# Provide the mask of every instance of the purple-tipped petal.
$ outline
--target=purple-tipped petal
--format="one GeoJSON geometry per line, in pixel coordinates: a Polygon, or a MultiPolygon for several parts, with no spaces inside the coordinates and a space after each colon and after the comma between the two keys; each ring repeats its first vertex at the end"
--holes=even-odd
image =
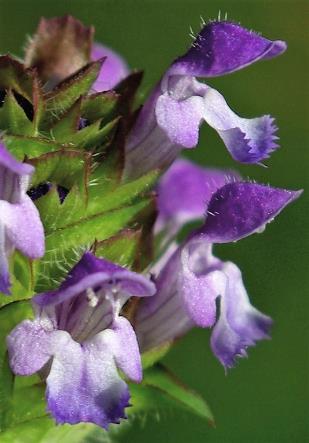
{"type": "Polygon", "coordinates": [[[34,321],[25,320],[13,329],[7,338],[7,343],[10,361],[10,365],[13,372],[18,375],[31,375],[43,368],[52,356],[55,337],[55,332],[53,329],[53,325],[49,319],[45,318],[46,319],[37,319],[34,321]]]}
{"type": "Polygon", "coordinates": [[[214,77],[230,73],[241,69],[257,61],[272,58],[281,54],[286,50],[286,43],[280,40],[274,41],[269,40],[254,32],[244,28],[237,24],[225,21],[220,22],[216,21],[206,25],[197,36],[192,46],[186,54],[178,58],[173,64],[169,71],[169,75],[188,75],[200,77],[214,77]]]}
{"type": "Polygon", "coordinates": [[[116,52],[105,46],[96,43],[92,49],[91,55],[91,59],[94,61],[101,59],[103,57],[107,57],[96,80],[92,87],[93,90],[97,92],[101,92],[113,89],[120,81],[127,77],[130,71],[126,63],[123,58],[119,56],[116,52]]]}
{"type": "Polygon", "coordinates": [[[269,157],[270,153],[279,147],[276,142],[278,138],[275,134],[277,130],[274,120],[271,116],[265,115],[261,117],[249,119],[242,118],[235,114],[228,106],[222,95],[216,90],[209,88],[204,97],[203,117],[208,124],[216,130],[224,142],[228,150],[234,159],[243,163],[257,163],[269,157]]]}
{"type": "Polygon", "coordinates": [[[24,195],[22,201],[18,204],[12,204],[5,201],[0,201],[0,222],[5,228],[6,234],[13,245],[25,255],[33,259],[41,257],[44,255],[45,245],[44,232],[39,213],[29,196],[24,195]]]}
{"type": "Polygon", "coordinates": [[[124,409],[128,406],[129,396],[127,385],[118,375],[113,356],[103,332],[82,345],[72,340],[67,332],[59,331],[59,342],[54,354],[51,370],[47,380],[47,398],[48,408],[58,424],[66,423],[75,424],[82,422],[90,422],[106,428],[111,423],[119,423],[120,419],[125,417],[124,409]]]}
{"type": "Polygon", "coordinates": [[[217,91],[197,81],[193,77],[177,78],[168,81],[168,91],[160,94],[157,89],[155,93],[139,114],[137,121],[129,136],[126,148],[126,175],[130,177],[139,176],[153,168],[165,168],[169,166],[183,148],[193,148],[198,144],[200,123],[204,120],[217,131],[234,159],[243,163],[258,163],[267,158],[278,146],[276,132],[277,128],[272,117],[267,115],[258,118],[248,119],[240,117],[231,110],[221,94],[217,91]]]}
{"type": "Polygon", "coordinates": [[[236,358],[246,356],[246,351],[247,347],[255,345],[256,341],[263,339],[269,338],[269,333],[272,323],[271,318],[261,313],[251,305],[245,288],[243,284],[240,270],[232,263],[225,263],[222,270],[227,278],[226,290],[220,299],[220,316],[213,330],[211,338],[211,346],[214,353],[223,365],[227,368],[234,366],[236,358]]]}
{"type": "Polygon", "coordinates": [[[124,268],[103,258],[99,258],[88,252],[86,252],[81,259],[69,274],[65,282],[61,285],[60,289],[64,289],[77,283],[81,283],[82,279],[98,273],[104,274],[103,281],[108,280],[121,283],[122,288],[128,293],[133,296],[151,296],[155,291],[154,284],[141,275],[134,272],[128,271],[124,268]]]}
{"type": "Polygon", "coordinates": [[[233,171],[212,169],[203,168],[183,159],[175,161],[161,179],[157,190],[158,196],[158,204],[159,214],[156,225],[156,231],[160,230],[169,225],[175,232],[186,222],[201,218],[206,215],[207,207],[211,197],[214,192],[225,184],[240,179],[239,175],[233,171]]]}
{"type": "MultiPolygon", "coordinates": [[[[190,89],[192,95],[187,98],[181,100],[174,95],[163,94],[157,99],[156,114],[158,124],[172,143],[187,148],[191,148],[197,145],[199,136],[199,126],[203,119],[218,132],[230,153],[235,160],[245,163],[256,163],[268,158],[271,152],[277,148],[275,132],[277,128],[272,117],[266,116],[250,119],[241,118],[232,111],[228,106],[222,95],[217,91],[199,83],[192,78],[190,89]]],[[[188,80],[185,88],[189,88],[188,80]]]]}
{"type": "Polygon", "coordinates": [[[107,288],[117,287],[117,291],[126,299],[130,296],[141,296],[139,297],[152,296],[155,292],[155,288],[154,284],[143,276],[136,273],[128,271],[124,268],[106,260],[99,258],[88,252],[84,254],[80,261],[73,268],[66,279],[57,291],[46,292],[34,297],[34,302],[40,306],[56,305],[64,302],[84,292],[89,288],[107,288]]]}
{"type": "Polygon", "coordinates": [[[238,240],[260,230],[277,215],[282,211],[285,206],[300,196],[302,191],[291,191],[253,183],[235,182],[227,184],[220,189],[213,195],[208,207],[208,216],[202,231],[211,243],[224,243],[238,240]]]}

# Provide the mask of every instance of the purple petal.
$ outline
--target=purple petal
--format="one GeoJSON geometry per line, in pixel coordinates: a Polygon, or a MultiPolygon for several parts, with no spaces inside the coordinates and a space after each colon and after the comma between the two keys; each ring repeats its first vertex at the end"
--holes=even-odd
{"type": "Polygon", "coordinates": [[[0,223],[4,225],[6,234],[13,245],[25,255],[33,259],[38,258],[43,256],[45,247],[44,232],[39,213],[31,199],[25,194],[19,204],[13,204],[0,200],[0,223]]]}
{"type": "Polygon", "coordinates": [[[76,424],[82,422],[90,422],[106,428],[111,423],[118,423],[121,418],[125,418],[124,408],[128,406],[129,396],[127,385],[118,375],[114,359],[104,332],[96,336],[92,340],[81,345],[71,339],[67,332],[61,331],[62,339],[55,351],[51,370],[47,380],[47,396],[48,408],[59,425],[63,423],[76,424]]]}
{"type": "Polygon", "coordinates": [[[94,61],[101,59],[102,57],[106,57],[100,72],[92,88],[94,91],[99,92],[106,91],[112,89],[122,80],[127,77],[130,71],[126,63],[122,57],[109,48],[99,44],[95,44],[92,49],[91,55],[91,59],[94,61]]]}
{"type": "Polygon", "coordinates": [[[13,372],[18,375],[30,375],[35,373],[41,369],[48,362],[52,355],[53,351],[53,345],[55,337],[55,332],[52,323],[47,319],[37,319],[34,321],[25,320],[13,329],[13,331],[7,336],[7,343],[9,355],[10,365],[13,372]]]}
{"type": "Polygon", "coordinates": [[[213,195],[208,207],[208,216],[205,224],[201,231],[206,235],[208,240],[212,243],[224,243],[238,240],[255,232],[262,230],[268,222],[272,221],[283,209],[288,204],[300,196],[302,191],[291,191],[253,183],[237,182],[227,184],[220,189],[213,195]]]}
{"type": "Polygon", "coordinates": [[[159,127],[164,130],[169,140],[173,143],[187,148],[191,148],[196,146],[198,142],[200,123],[203,117],[204,108],[200,97],[196,95],[187,98],[181,101],[173,98],[166,94],[163,94],[158,98],[156,106],[156,116],[159,127]]]}
{"type": "Polygon", "coordinates": [[[7,295],[10,295],[10,284],[11,286],[10,278],[8,260],[8,255],[10,251],[7,249],[11,249],[12,248],[8,248],[8,242],[5,235],[5,227],[0,223],[0,292],[1,292],[7,295]]]}
{"type": "Polygon", "coordinates": [[[156,226],[156,230],[160,230],[169,224],[175,231],[186,222],[204,217],[206,214],[208,204],[213,193],[225,184],[231,181],[239,179],[238,175],[232,171],[203,168],[183,159],[175,161],[161,179],[157,190],[158,194],[158,204],[159,214],[156,226]]]}
{"type": "Polygon", "coordinates": [[[208,124],[216,130],[224,142],[228,150],[234,159],[240,162],[247,163],[257,163],[269,157],[270,153],[279,147],[275,141],[279,138],[275,136],[277,128],[272,117],[268,115],[256,118],[250,119],[241,118],[230,109],[223,97],[219,92],[213,89],[209,88],[204,97],[203,104],[203,117],[208,124]]]}
{"type": "Polygon", "coordinates": [[[22,197],[27,189],[29,180],[32,173],[35,169],[30,165],[17,161],[6,149],[4,145],[0,143],[0,201],[2,200],[6,201],[10,203],[20,203],[22,197]]]}
{"type": "Polygon", "coordinates": [[[259,340],[268,338],[268,332],[272,323],[271,319],[252,307],[242,281],[241,273],[233,263],[224,263],[212,256],[211,247],[205,239],[193,237],[183,249],[182,255],[183,273],[183,297],[188,315],[197,326],[206,327],[213,326],[216,320],[216,299],[220,296],[220,311],[219,318],[214,328],[211,338],[211,345],[214,353],[224,366],[229,367],[233,366],[236,357],[246,355],[246,348],[253,345],[259,340]]]}
{"type": "Polygon", "coordinates": [[[182,281],[181,248],[179,248],[172,254],[156,279],[157,292],[154,297],[142,300],[138,306],[135,323],[134,324],[141,351],[143,352],[173,340],[185,334],[194,324],[186,310],[183,298],[182,281]]]}
{"type": "Polygon", "coordinates": [[[192,77],[175,77],[167,81],[168,92],[159,92],[158,87],[138,116],[136,124],[129,135],[126,147],[126,176],[133,177],[141,175],[154,168],[165,168],[169,166],[183,148],[193,148],[198,144],[200,123],[204,120],[217,131],[234,159],[244,163],[257,163],[269,157],[270,153],[278,147],[275,133],[277,128],[272,117],[266,115],[258,118],[248,119],[240,117],[229,108],[222,95],[217,91],[197,81],[192,77]]]}
{"type": "Polygon", "coordinates": [[[213,257],[211,251],[212,247],[209,243],[197,241],[199,242],[190,242],[183,248],[182,255],[182,289],[185,308],[190,318],[197,326],[204,327],[209,327],[213,326],[216,320],[216,300],[219,295],[224,293],[226,285],[226,276],[221,272],[220,268],[221,262],[213,257]]]}
{"type": "Polygon", "coordinates": [[[274,41],[269,40],[254,32],[246,29],[237,24],[225,21],[221,22],[212,22],[206,25],[198,35],[192,46],[186,54],[175,61],[169,71],[169,75],[187,75],[205,77],[213,77],[222,75],[239,70],[257,61],[272,58],[281,54],[286,50],[286,43],[280,40],[274,41]]]}
{"type": "Polygon", "coordinates": [[[160,168],[166,168],[174,161],[182,147],[171,142],[164,131],[158,126],[155,112],[156,108],[156,103],[161,93],[161,89],[158,85],[147,100],[138,116],[134,126],[128,136],[126,147],[125,169],[124,173],[127,178],[134,178],[142,175],[153,169],[160,168]]]}
{"type": "Polygon", "coordinates": [[[108,339],[109,346],[113,353],[117,366],[124,372],[127,377],[136,382],[141,382],[142,378],[142,369],[140,355],[136,337],[134,330],[129,321],[123,317],[118,317],[114,322],[111,330],[105,333],[110,335],[108,339]]]}
{"type": "Polygon", "coordinates": [[[241,357],[246,356],[246,350],[248,346],[253,346],[259,340],[269,338],[269,331],[272,324],[271,318],[261,313],[251,305],[245,288],[243,284],[240,270],[233,263],[226,263],[223,267],[223,271],[228,280],[225,293],[222,296],[220,302],[220,315],[217,323],[213,330],[211,338],[211,346],[214,353],[223,365],[227,368],[234,366],[236,357],[241,357]]]}
{"type": "Polygon", "coordinates": [[[198,129],[202,116],[202,109],[197,107],[196,103],[199,102],[199,97],[204,94],[208,87],[197,81],[191,77],[172,77],[163,89],[162,82],[156,86],[144,105],[133,128],[129,134],[126,146],[126,154],[125,175],[128,177],[136,177],[156,168],[166,168],[171,165],[183,147],[180,143],[185,142],[187,147],[192,147],[196,144],[198,136],[198,129]],[[186,133],[187,129],[189,132],[188,136],[186,133]],[[188,103],[188,110],[186,106],[188,103]]]}
{"type": "Polygon", "coordinates": [[[2,262],[1,264],[1,257],[0,260],[0,292],[2,292],[4,294],[9,295],[11,294],[10,287],[11,286],[10,275],[8,271],[8,269],[5,262],[2,262]]]}
{"type": "Polygon", "coordinates": [[[211,251],[212,247],[206,236],[194,235],[184,245],[176,251],[163,268],[157,279],[157,294],[152,298],[143,300],[139,305],[136,317],[136,332],[142,351],[146,351],[169,342],[182,335],[194,326],[207,327],[215,326],[212,334],[211,345],[215,354],[226,367],[232,366],[236,357],[245,355],[245,349],[255,344],[257,340],[267,338],[271,323],[271,319],[261,313],[251,306],[241,278],[241,274],[238,268],[232,263],[225,263],[213,256],[211,251]],[[220,314],[218,313],[216,303],[220,298],[220,314]],[[217,323],[215,318],[219,315],[217,323]]]}
{"type": "Polygon", "coordinates": [[[148,296],[153,295],[155,289],[153,284],[146,278],[134,272],[128,271],[124,268],[103,258],[99,258],[88,252],[86,252],[78,263],[71,271],[66,281],[61,285],[60,289],[64,289],[77,283],[81,282],[82,279],[96,273],[102,273],[107,277],[102,280],[112,280],[116,282],[120,281],[123,289],[132,295],[137,296],[148,296]]]}
{"type": "Polygon", "coordinates": [[[218,132],[230,153],[235,160],[245,163],[256,163],[268,158],[270,153],[278,147],[276,143],[277,137],[274,135],[277,129],[274,123],[274,119],[269,116],[263,116],[258,118],[248,119],[242,118],[237,115],[229,108],[222,95],[217,91],[202,84],[191,78],[191,86],[186,77],[185,86],[182,79],[173,82],[173,95],[162,94],[158,99],[156,106],[156,114],[158,125],[166,134],[169,140],[175,144],[188,148],[194,147],[198,142],[200,124],[203,119],[218,132]],[[179,87],[178,83],[182,84],[181,91],[185,98],[178,97],[175,93],[179,87]]]}

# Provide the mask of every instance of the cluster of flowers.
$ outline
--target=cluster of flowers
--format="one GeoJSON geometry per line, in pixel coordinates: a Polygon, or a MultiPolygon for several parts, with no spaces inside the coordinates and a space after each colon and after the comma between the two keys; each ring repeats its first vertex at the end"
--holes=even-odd
{"type": "MultiPolygon", "coordinates": [[[[246,348],[269,336],[272,320],[251,305],[238,267],[231,262],[224,262],[212,254],[213,244],[234,242],[262,230],[286,205],[298,197],[300,193],[244,181],[234,172],[202,168],[177,157],[182,149],[197,146],[200,123],[204,120],[216,130],[234,159],[244,163],[260,163],[277,148],[274,121],[270,116],[249,119],[241,118],[230,109],[220,93],[195,78],[220,76],[243,68],[257,61],[269,59],[283,53],[287,45],[281,41],[271,41],[234,23],[223,21],[206,24],[186,54],[174,61],[155,88],[139,113],[126,141],[125,164],[125,177],[128,181],[154,169],[167,170],[157,185],[158,215],[153,234],[160,239],[162,253],[145,275],[138,274],[86,251],[58,289],[35,295],[32,300],[35,320],[25,320],[10,333],[7,340],[11,369],[17,375],[28,375],[39,372],[46,381],[48,409],[58,423],[93,422],[105,428],[123,418],[130,399],[128,386],[117,370],[136,383],[142,381],[141,353],[171,343],[194,326],[212,328],[211,347],[215,355],[226,368],[233,367],[236,357],[246,356],[246,348]],[[202,220],[201,226],[179,245],[174,241],[183,224],[193,220],[202,220]],[[131,297],[140,297],[134,317],[128,320],[123,307],[131,297]]],[[[32,195],[27,193],[29,181],[34,168],[30,164],[18,162],[1,143],[0,150],[0,291],[10,295],[9,258],[15,249],[32,259],[44,256],[44,230],[32,195]]],[[[129,73],[127,66],[119,56],[103,46],[95,45],[92,51],[92,59],[108,56],[93,86],[93,92],[111,89],[129,73]]]]}

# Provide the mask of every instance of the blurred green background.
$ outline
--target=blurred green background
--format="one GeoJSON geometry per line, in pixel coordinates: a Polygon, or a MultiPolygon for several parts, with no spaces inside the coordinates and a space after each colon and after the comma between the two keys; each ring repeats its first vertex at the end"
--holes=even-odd
{"type": "MultiPolygon", "coordinates": [[[[200,14],[207,20],[227,12],[229,18],[272,39],[285,39],[288,43],[288,51],[280,58],[257,64],[239,72],[208,82],[223,93],[231,106],[240,114],[247,117],[270,113],[276,117],[280,130],[281,148],[267,163],[269,168],[239,166],[232,161],[216,133],[205,125],[202,129],[199,147],[188,154],[191,158],[203,165],[237,167],[244,175],[272,185],[295,189],[306,187],[309,166],[308,125],[308,31],[308,1],[250,0],[198,0],[151,0],[74,0],[0,0],[0,53],[11,52],[20,55],[27,36],[34,32],[40,15],[47,17],[69,13],[96,27],[96,39],[110,45],[124,55],[131,67],[144,69],[146,74],[142,90],[147,92],[176,56],[181,54],[190,43],[189,26],[195,31],[199,30],[200,14]]],[[[241,267],[246,285],[254,305],[275,319],[272,341],[262,343],[249,351],[250,359],[240,361],[238,366],[226,375],[209,350],[209,331],[195,330],[178,343],[165,359],[165,363],[187,384],[202,394],[210,404],[216,417],[216,429],[208,427],[206,423],[190,415],[171,412],[137,421],[135,425],[121,441],[128,443],[158,442],[163,443],[279,443],[287,442],[302,443],[309,440],[308,401],[309,396],[308,365],[308,290],[309,276],[308,193],[300,198],[260,235],[256,235],[235,244],[218,247],[216,253],[223,259],[229,258],[241,267]]]]}

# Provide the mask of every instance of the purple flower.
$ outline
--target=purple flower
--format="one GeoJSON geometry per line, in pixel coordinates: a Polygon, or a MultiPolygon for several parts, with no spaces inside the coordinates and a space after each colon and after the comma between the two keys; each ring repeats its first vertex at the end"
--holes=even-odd
{"type": "Polygon", "coordinates": [[[212,196],[208,205],[206,223],[186,240],[163,264],[156,280],[157,294],[152,298],[141,303],[136,317],[136,330],[141,349],[145,351],[173,340],[182,335],[194,326],[213,327],[211,346],[214,353],[223,365],[228,368],[234,365],[236,356],[246,356],[246,348],[253,345],[259,340],[268,337],[271,319],[260,312],[251,305],[242,280],[241,272],[235,264],[221,261],[212,254],[212,243],[222,243],[234,241],[260,231],[288,204],[299,196],[300,192],[283,190],[253,183],[231,182],[217,189],[212,196]],[[217,301],[221,307],[217,312],[217,301]]]}
{"type": "Polygon", "coordinates": [[[184,159],[178,159],[173,163],[160,180],[157,191],[158,195],[158,216],[155,228],[157,232],[163,230],[167,231],[167,236],[173,236],[185,223],[204,218],[206,208],[213,193],[219,188],[225,184],[232,181],[238,180],[240,177],[235,171],[204,168],[184,159]]]}
{"type": "Polygon", "coordinates": [[[27,320],[18,325],[7,338],[11,367],[14,373],[20,375],[29,375],[39,371],[47,374],[47,399],[48,409],[58,423],[68,423],[91,422],[107,428],[110,423],[118,423],[121,418],[125,418],[124,410],[129,404],[129,393],[127,385],[118,374],[117,367],[132,381],[140,382],[142,377],[139,351],[134,331],[128,320],[118,314],[129,297],[133,295],[140,297],[154,295],[155,285],[142,276],[102,259],[97,258],[90,253],[85,253],[80,262],[76,265],[58,290],[37,295],[33,299],[33,305],[37,315],[34,321],[27,320]]]}
{"type": "Polygon", "coordinates": [[[91,53],[91,59],[94,61],[101,59],[102,57],[106,57],[100,72],[95,82],[92,87],[93,91],[100,92],[106,91],[112,89],[122,80],[129,75],[129,69],[126,63],[122,57],[109,48],[97,43],[93,45],[91,53]]]}
{"type": "Polygon", "coordinates": [[[197,81],[196,77],[214,77],[227,74],[243,68],[257,61],[271,58],[281,54],[287,47],[283,41],[271,41],[234,23],[224,22],[211,22],[204,27],[187,53],[174,61],[153,91],[143,108],[130,134],[126,148],[126,175],[130,177],[140,175],[154,168],[163,168],[169,166],[182,148],[192,148],[197,146],[200,122],[204,120],[217,131],[233,158],[244,163],[257,163],[267,158],[277,146],[275,142],[277,138],[274,134],[276,130],[273,119],[267,115],[257,118],[249,119],[241,118],[230,109],[220,93],[207,85],[197,81]]]}
{"type": "Polygon", "coordinates": [[[26,193],[29,181],[34,169],[31,165],[17,161],[6,149],[4,145],[0,142],[0,291],[6,294],[10,294],[10,281],[8,259],[16,247],[21,252],[25,255],[33,259],[43,256],[44,252],[44,232],[38,211],[30,198],[26,193]]]}

